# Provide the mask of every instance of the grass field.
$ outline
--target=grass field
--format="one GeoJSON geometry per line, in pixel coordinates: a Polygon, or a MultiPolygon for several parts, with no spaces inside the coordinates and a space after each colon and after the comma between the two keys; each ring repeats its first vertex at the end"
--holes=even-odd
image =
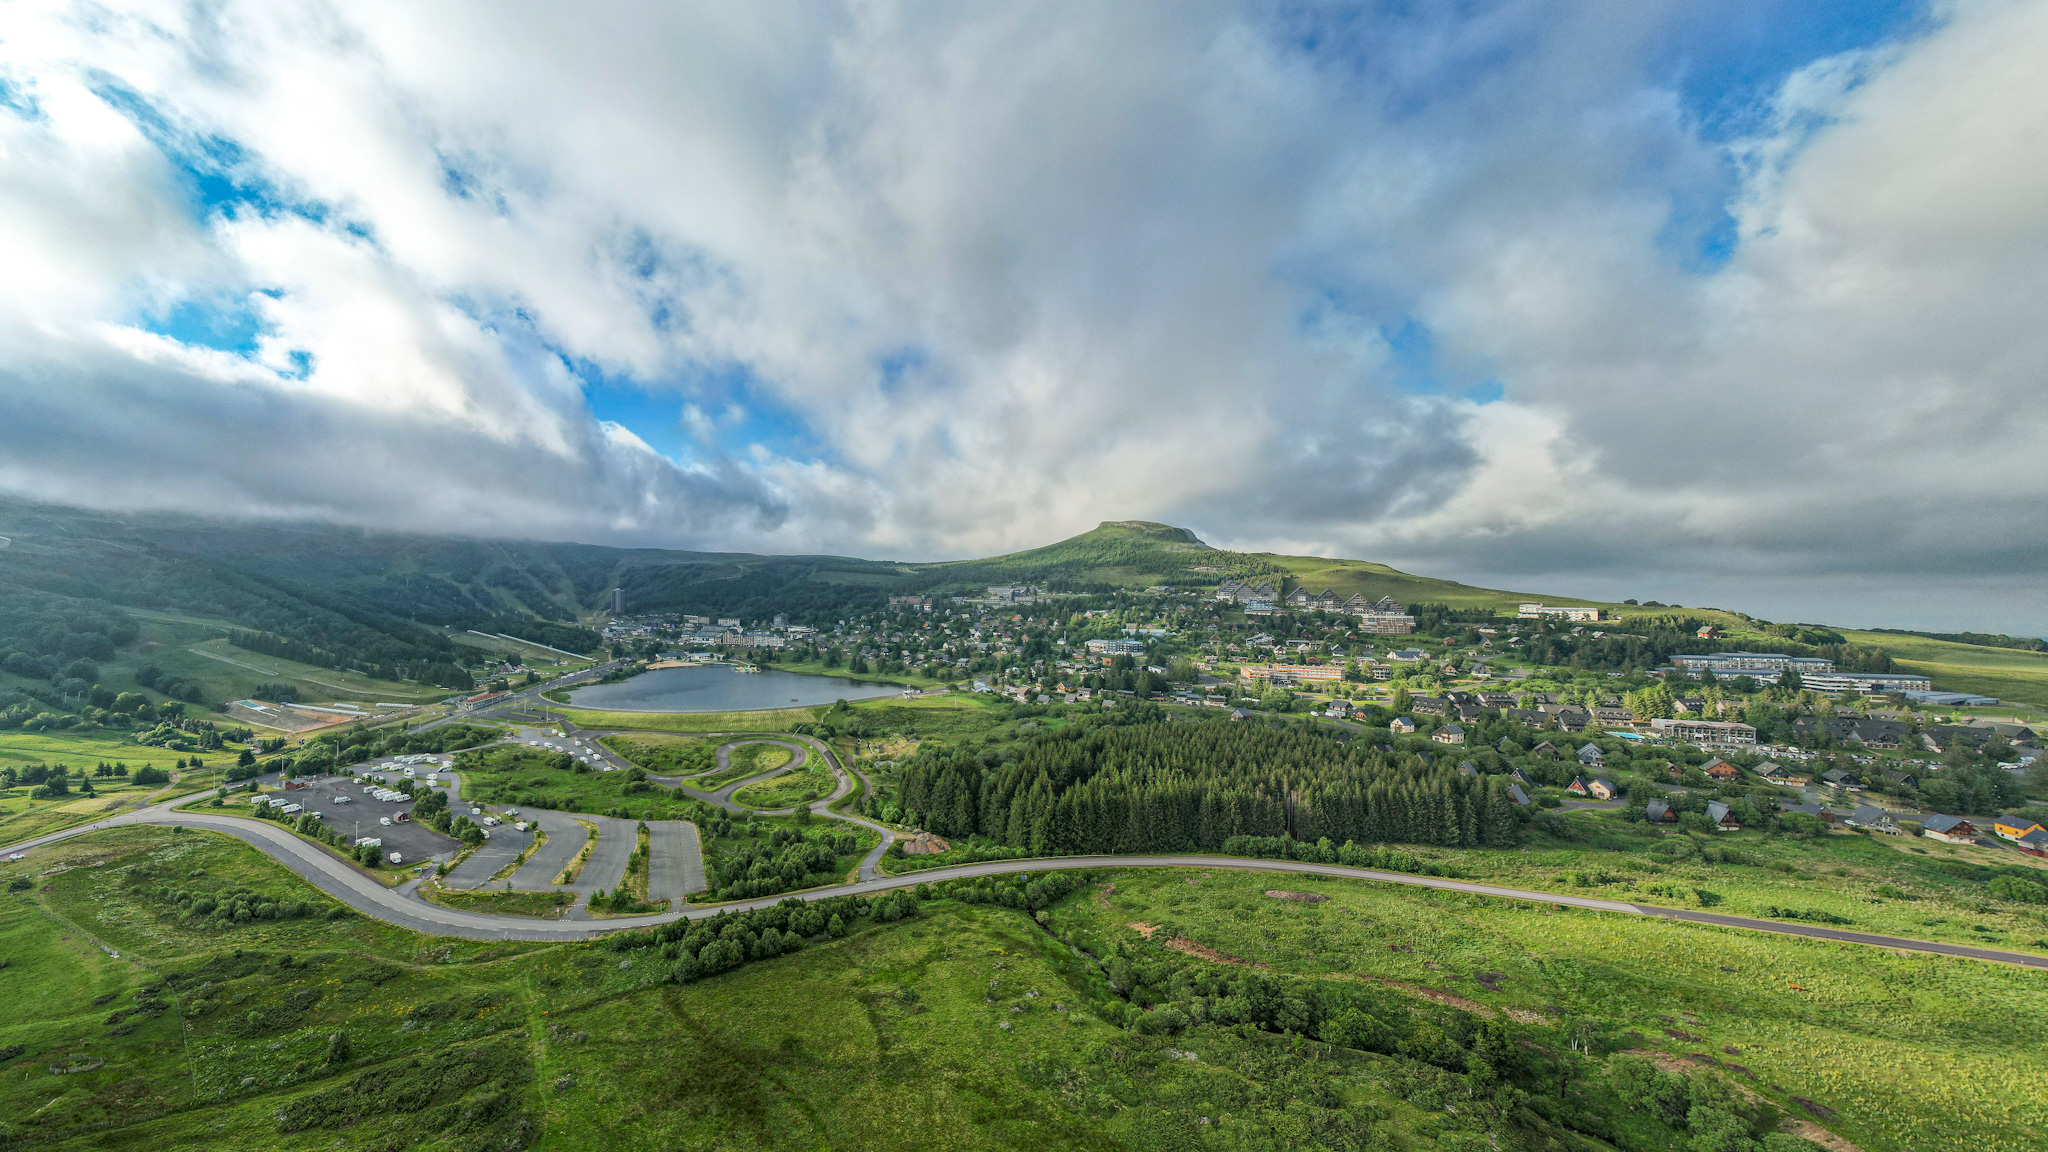
{"type": "Polygon", "coordinates": [[[748,743],[735,748],[729,755],[729,767],[699,777],[691,781],[691,786],[700,791],[714,791],[732,782],[786,765],[794,758],[787,749],[776,744],[760,743],[748,743]]]}
{"type": "MultiPolygon", "coordinates": [[[[852,934],[679,987],[666,982],[659,950],[449,940],[415,935],[352,915],[236,840],[137,827],[81,838],[0,876],[33,875],[37,888],[0,902],[0,957],[14,998],[0,1030],[0,1127],[12,1146],[61,1149],[590,1148],[806,1149],[828,1147],[1159,1149],[1489,1149],[1487,1108],[1446,1090],[1461,1083],[1401,1056],[1374,1055],[1200,1018],[1203,971],[1258,971],[1376,993],[1446,1027],[1465,1010],[1508,1022],[1524,1051],[1563,1069],[1564,1017],[1590,1018],[1597,1052],[1634,1049],[1733,1083],[1799,1117],[1798,1097],[1830,1111],[1828,1126],[1869,1152],[2039,1148],[2048,1122],[2048,1043],[2029,1025],[2048,1005],[2040,974],[1988,964],[1313,877],[1216,869],[1115,872],[1048,908],[1043,929],[1024,912],[938,900],[893,925],[859,919],[852,934]],[[190,900],[241,892],[305,908],[290,919],[226,923],[190,900]],[[1129,964],[1124,1005],[1095,960],[1129,964]],[[1327,898],[1311,904],[1264,895],[1279,889],[1327,898]]],[[[1681,1152],[1683,1136],[1644,1124],[1628,1129],[1632,1149],[1681,1152]]],[[[1598,1088],[1598,1061],[1578,1065],[1573,1094],[1598,1088]]],[[[1558,1129],[1559,1149],[1608,1147],[1558,1129]]]]}
{"type": "Polygon", "coordinates": [[[447,890],[428,884],[418,889],[422,896],[430,902],[454,909],[493,915],[515,915],[539,917],[550,917],[563,911],[574,899],[574,894],[563,891],[517,891],[501,889],[447,890]]]}
{"type": "Polygon", "coordinates": [[[778,809],[822,799],[832,793],[837,786],[837,779],[819,756],[812,754],[806,758],[804,764],[790,771],[739,790],[733,797],[737,803],[754,808],[778,809]]]}
{"type": "Polygon", "coordinates": [[[1742,1085],[1782,1105],[1799,1095],[1841,1114],[1832,1126],[1864,1149],[1918,1150],[1964,1146],[2006,1152],[2038,1148],[2048,1139],[2048,1036],[2008,1024],[2048,1007],[2048,990],[2039,973],[2001,966],[1675,923],[1305,877],[1216,870],[1127,872],[1113,876],[1114,892],[1061,905],[1052,925],[1101,955],[1114,943],[1200,964],[1244,962],[1332,981],[1396,982],[1419,996],[1454,996],[1493,1011],[1541,1021],[1563,1013],[1593,1017],[1611,1046],[1696,1054],[1747,1068],[1742,1085]],[[1328,898],[1316,905],[1269,898],[1266,890],[1299,891],[1328,898]]]}
{"type": "Polygon", "coordinates": [[[631,736],[604,736],[598,741],[632,763],[652,773],[669,776],[693,776],[715,768],[715,748],[724,741],[688,736],[657,734],[631,736]]]}
{"type": "Polygon", "coordinates": [[[1992,897],[1985,882],[1942,871],[1943,864],[2016,869],[2048,886],[2048,863],[2014,852],[1948,844],[1926,839],[1837,832],[1814,838],[1743,832],[1698,836],[1622,822],[1619,812],[1586,810],[1569,817],[1584,837],[1582,843],[1543,841],[1517,852],[1416,848],[1419,858],[1450,876],[1528,889],[1567,892],[1652,905],[1707,908],[1725,914],[1784,920],[1772,908],[1827,914],[1860,931],[2048,954],[2048,907],[1992,897]]]}
{"type": "Polygon", "coordinates": [[[1903,670],[1931,676],[1938,690],[1971,692],[2048,708],[2048,654],[1981,646],[1895,634],[1844,630],[1844,635],[1853,642],[1884,647],[1903,670]]]}
{"type": "Polygon", "coordinates": [[[101,662],[102,683],[119,691],[145,691],[154,701],[164,698],[133,683],[134,670],[153,663],[171,678],[197,681],[208,705],[252,695],[257,684],[268,681],[293,682],[306,700],[419,703],[446,698],[452,689],[379,680],[356,673],[321,668],[237,648],[224,639],[231,626],[168,613],[135,612],[141,630],[138,643],[122,651],[115,660],[101,662]]]}
{"type": "Polygon", "coordinates": [[[462,780],[464,798],[476,802],[606,815],[639,820],[689,819],[697,812],[697,802],[676,799],[670,789],[652,783],[628,781],[628,772],[577,772],[555,767],[547,750],[502,745],[457,758],[457,771],[462,780]]]}

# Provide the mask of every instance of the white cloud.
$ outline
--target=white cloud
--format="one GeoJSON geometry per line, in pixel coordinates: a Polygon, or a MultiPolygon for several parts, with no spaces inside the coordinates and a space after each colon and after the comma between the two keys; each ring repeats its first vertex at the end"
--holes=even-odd
{"type": "Polygon", "coordinates": [[[2042,72],[2048,5],[1991,0],[1949,6],[1923,38],[1813,64],[1787,81],[1762,136],[1730,146],[1706,141],[1650,61],[1678,6],[1522,6],[1317,28],[1317,51],[1269,10],[1222,5],[543,8],[510,20],[497,4],[43,5],[11,9],[0,82],[35,114],[0,116],[0,364],[0,485],[55,499],[300,515],[405,527],[685,545],[957,556],[1027,546],[1115,517],[1188,518],[1218,540],[1344,552],[1514,580],[1624,572],[2002,572],[2043,554],[2040,386],[2048,354],[2037,322],[2048,195],[2042,72]],[[670,396],[696,462],[677,465],[588,410],[578,371],[670,396]],[[189,347],[143,329],[181,300],[240,302],[262,325],[252,355],[189,347]],[[1671,232],[1680,207],[1732,188],[1741,243],[1723,269],[1690,271],[1671,232]],[[201,151],[262,200],[204,214],[176,160],[201,151]],[[1413,389],[1418,375],[1505,391],[1491,404],[1413,389]],[[1427,364],[1381,335],[1407,325],[1428,331],[1427,364]],[[727,459],[737,428],[798,428],[727,459]]]}

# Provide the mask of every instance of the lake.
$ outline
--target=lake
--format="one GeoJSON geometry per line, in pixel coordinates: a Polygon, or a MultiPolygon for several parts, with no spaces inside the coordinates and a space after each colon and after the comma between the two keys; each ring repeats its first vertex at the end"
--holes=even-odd
{"type": "Polygon", "coordinates": [[[628,711],[693,712],[740,711],[830,704],[839,699],[856,700],[901,694],[902,687],[855,681],[837,677],[798,674],[772,670],[744,674],[725,664],[652,670],[623,681],[578,687],[569,691],[569,702],[580,707],[628,711]]]}

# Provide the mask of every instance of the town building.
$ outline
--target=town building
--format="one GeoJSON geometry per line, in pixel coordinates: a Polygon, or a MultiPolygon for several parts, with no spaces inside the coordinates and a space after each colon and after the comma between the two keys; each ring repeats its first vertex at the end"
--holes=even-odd
{"type": "Polygon", "coordinates": [[[1803,688],[1832,695],[1852,691],[1867,694],[1897,692],[1932,692],[1932,680],[1928,676],[1904,673],[1837,672],[1801,672],[1803,688]]]}
{"type": "Polygon", "coordinates": [[[1549,606],[1537,603],[1524,603],[1519,606],[1518,616],[1522,618],[1557,618],[1582,622],[1597,622],[1604,618],[1603,609],[1591,608],[1549,606]]]}
{"type": "Polygon", "coordinates": [[[1673,719],[1658,718],[1652,721],[1652,729],[1656,734],[1685,742],[1703,745],[1754,745],[1756,741],[1756,730],[1753,726],[1741,723],[1697,720],[1683,718],[1673,719]]]}
{"type": "Polygon", "coordinates": [[[1834,668],[1834,661],[1813,657],[1800,657],[1777,653],[1736,651],[1710,654],[1679,654],[1671,656],[1671,667],[1697,678],[1709,670],[1717,679],[1747,675],[1759,680],[1776,682],[1785,670],[1792,670],[1803,678],[1811,674],[1832,672],[1834,668]]]}

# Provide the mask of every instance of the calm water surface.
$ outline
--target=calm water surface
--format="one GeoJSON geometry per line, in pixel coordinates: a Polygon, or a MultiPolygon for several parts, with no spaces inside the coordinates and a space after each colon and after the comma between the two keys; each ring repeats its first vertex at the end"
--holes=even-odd
{"type": "Polygon", "coordinates": [[[582,687],[570,690],[569,702],[582,707],[623,710],[694,712],[751,710],[828,704],[840,699],[855,700],[900,694],[903,688],[825,676],[805,675],[771,670],[745,674],[725,665],[701,666],[652,670],[624,681],[582,687]]]}

